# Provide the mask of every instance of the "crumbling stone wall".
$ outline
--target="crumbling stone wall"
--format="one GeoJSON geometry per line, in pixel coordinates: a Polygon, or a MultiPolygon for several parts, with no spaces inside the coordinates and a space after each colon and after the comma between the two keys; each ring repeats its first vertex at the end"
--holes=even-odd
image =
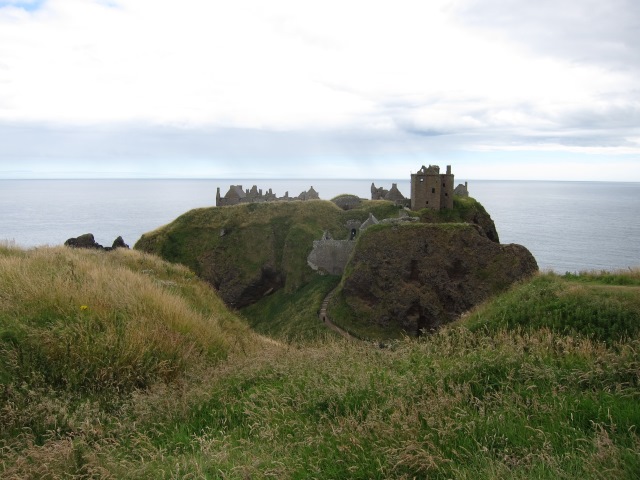
{"type": "Polygon", "coordinates": [[[313,249],[307,259],[308,265],[314,270],[333,275],[340,275],[343,273],[347,263],[355,247],[356,242],[348,240],[342,240],[324,239],[313,242],[313,249]]]}
{"type": "Polygon", "coordinates": [[[242,185],[231,185],[225,196],[221,196],[221,192],[218,186],[216,196],[216,207],[234,205],[241,203],[256,203],[272,201],[315,200],[320,198],[318,192],[311,186],[309,190],[301,192],[297,197],[290,197],[287,191],[283,197],[278,197],[273,192],[271,188],[265,193],[255,185],[250,189],[243,190],[242,185]]]}
{"type": "Polygon", "coordinates": [[[324,232],[321,240],[313,241],[313,248],[307,259],[308,265],[314,270],[334,275],[340,275],[343,273],[351,254],[355,247],[355,239],[360,232],[372,225],[380,223],[371,212],[368,218],[363,224],[357,220],[349,220],[346,225],[349,230],[349,235],[347,240],[334,240],[328,231],[324,232]]]}
{"type": "Polygon", "coordinates": [[[397,183],[393,183],[391,189],[387,190],[382,187],[376,187],[374,183],[372,183],[371,188],[371,200],[384,200],[393,201],[397,205],[406,206],[410,206],[410,199],[406,198],[399,190],[397,186],[397,183]]]}
{"type": "Polygon", "coordinates": [[[463,186],[463,184],[459,184],[454,190],[454,195],[456,196],[465,197],[465,198],[469,197],[468,186],[468,182],[465,182],[463,186]]]}

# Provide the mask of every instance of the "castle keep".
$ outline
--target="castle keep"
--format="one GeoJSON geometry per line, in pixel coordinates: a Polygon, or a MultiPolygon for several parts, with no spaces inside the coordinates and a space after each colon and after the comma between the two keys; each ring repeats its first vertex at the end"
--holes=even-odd
{"type": "Polygon", "coordinates": [[[441,174],[439,166],[430,164],[428,168],[423,165],[417,173],[411,175],[411,194],[410,199],[404,197],[397,188],[397,184],[393,183],[391,189],[387,190],[372,183],[371,188],[371,200],[387,200],[392,201],[401,206],[409,207],[413,210],[420,210],[424,208],[428,208],[436,210],[453,209],[453,195],[468,197],[467,183],[458,185],[454,191],[454,176],[451,172],[451,166],[447,166],[446,173],[441,174]]]}
{"type": "Polygon", "coordinates": [[[419,210],[423,208],[430,208],[435,210],[448,209],[453,209],[454,181],[454,176],[451,172],[451,166],[447,166],[446,174],[440,174],[440,170],[439,166],[431,165],[428,168],[424,166],[416,173],[411,175],[411,210],[419,210]]]}

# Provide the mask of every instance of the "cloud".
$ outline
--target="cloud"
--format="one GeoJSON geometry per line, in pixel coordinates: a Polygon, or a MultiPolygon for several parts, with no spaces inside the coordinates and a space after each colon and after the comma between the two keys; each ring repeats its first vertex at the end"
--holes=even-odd
{"type": "Polygon", "coordinates": [[[19,3],[39,7],[29,10],[0,7],[0,134],[6,141],[3,158],[172,159],[242,158],[245,166],[256,165],[261,158],[280,159],[287,169],[286,158],[339,158],[354,165],[395,154],[409,158],[449,152],[520,149],[539,150],[640,153],[640,91],[638,87],[640,6],[632,0],[592,1],[459,0],[337,1],[313,3],[282,0],[222,2],[187,0],[181,2],[53,0],[19,3]]]}
{"type": "Polygon", "coordinates": [[[596,0],[541,0],[534,2],[523,0],[472,0],[457,2],[457,21],[466,26],[471,26],[488,35],[510,42],[516,42],[524,49],[537,54],[556,57],[578,64],[592,64],[607,68],[615,68],[621,70],[637,70],[640,65],[640,53],[636,47],[640,42],[640,31],[638,22],[640,18],[640,4],[634,0],[614,0],[603,2],[596,0]]]}

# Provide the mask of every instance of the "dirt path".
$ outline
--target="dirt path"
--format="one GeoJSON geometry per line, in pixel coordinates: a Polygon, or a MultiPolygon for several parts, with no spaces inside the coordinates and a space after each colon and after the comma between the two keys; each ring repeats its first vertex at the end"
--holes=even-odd
{"type": "Polygon", "coordinates": [[[336,325],[332,322],[328,316],[327,311],[328,304],[337,289],[332,289],[327,295],[322,302],[321,307],[319,313],[319,320],[325,324],[329,328],[336,332],[345,338],[354,341],[358,339],[336,325]]]}

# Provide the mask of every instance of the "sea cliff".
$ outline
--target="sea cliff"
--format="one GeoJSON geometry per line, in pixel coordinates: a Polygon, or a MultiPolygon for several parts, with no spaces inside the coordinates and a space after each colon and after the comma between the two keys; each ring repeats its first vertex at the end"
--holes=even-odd
{"type": "MultiPolygon", "coordinates": [[[[491,217],[478,202],[471,198],[456,198],[452,210],[411,212],[388,201],[365,201],[347,211],[328,201],[244,204],[220,208],[199,209],[186,213],[170,224],[142,236],[135,248],[187,266],[216,289],[227,304],[235,308],[252,307],[252,315],[260,315],[260,305],[269,296],[281,290],[280,302],[303,302],[302,289],[318,281],[318,273],[311,268],[309,259],[316,241],[327,238],[329,243],[349,242],[350,249],[336,249],[353,253],[342,255],[340,267],[319,273],[337,274],[346,271],[334,303],[329,311],[347,325],[367,324],[381,336],[397,336],[400,332],[412,335],[438,327],[497,292],[537,271],[537,265],[532,255],[523,246],[501,246],[491,217]],[[372,225],[370,234],[364,229],[372,225]],[[384,226],[375,227],[379,220],[384,226]]],[[[320,308],[315,294],[303,310],[315,312],[320,308]]],[[[281,320],[262,314],[262,322],[281,320]]]]}

